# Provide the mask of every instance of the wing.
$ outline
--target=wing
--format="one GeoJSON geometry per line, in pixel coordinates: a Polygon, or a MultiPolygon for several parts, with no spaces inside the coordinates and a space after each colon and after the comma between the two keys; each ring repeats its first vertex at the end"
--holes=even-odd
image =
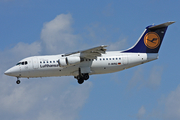
{"type": "Polygon", "coordinates": [[[91,59],[95,59],[99,56],[101,56],[101,54],[105,54],[106,50],[106,49],[104,48],[108,46],[102,45],[97,47],[96,47],[81,51],[74,52],[72,53],[66,54],[63,56],[69,56],[75,54],[80,53],[80,57],[83,58],[91,59]]]}

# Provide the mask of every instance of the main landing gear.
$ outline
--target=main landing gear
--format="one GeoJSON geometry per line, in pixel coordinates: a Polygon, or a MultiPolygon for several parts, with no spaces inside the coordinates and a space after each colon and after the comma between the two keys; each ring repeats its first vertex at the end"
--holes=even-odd
{"type": "Polygon", "coordinates": [[[19,84],[20,84],[21,80],[20,82],[19,77],[17,77],[17,79],[16,83],[19,84]]]}
{"type": "Polygon", "coordinates": [[[83,80],[88,80],[89,78],[89,74],[88,73],[84,73],[84,74],[79,75],[75,77],[78,81],[79,84],[81,84],[85,81],[83,80]]]}

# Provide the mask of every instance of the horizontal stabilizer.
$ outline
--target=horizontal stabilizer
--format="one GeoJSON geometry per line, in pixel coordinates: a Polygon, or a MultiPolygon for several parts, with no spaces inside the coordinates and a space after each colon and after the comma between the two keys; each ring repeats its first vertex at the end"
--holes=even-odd
{"type": "Polygon", "coordinates": [[[150,27],[147,29],[153,30],[158,29],[169,26],[170,25],[174,23],[175,23],[175,21],[172,21],[168,22],[161,24],[150,27]]]}

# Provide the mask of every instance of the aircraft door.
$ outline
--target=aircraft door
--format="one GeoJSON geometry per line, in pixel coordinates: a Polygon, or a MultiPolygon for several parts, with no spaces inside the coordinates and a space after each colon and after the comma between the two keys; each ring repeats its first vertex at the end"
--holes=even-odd
{"type": "Polygon", "coordinates": [[[19,65],[19,70],[21,75],[21,65],[19,65]]]}
{"type": "Polygon", "coordinates": [[[123,54],[122,58],[123,62],[124,65],[128,64],[128,58],[126,54],[123,54]]]}
{"type": "Polygon", "coordinates": [[[32,59],[32,64],[34,69],[38,69],[39,68],[39,64],[38,59],[39,58],[35,57],[33,58],[32,59]]]}

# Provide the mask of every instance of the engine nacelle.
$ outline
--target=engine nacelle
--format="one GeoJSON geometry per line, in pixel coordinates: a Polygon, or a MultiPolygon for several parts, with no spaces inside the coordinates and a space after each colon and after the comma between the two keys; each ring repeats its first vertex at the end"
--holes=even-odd
{"type": "Polygon", "coordinates": [[[58,60],[58,65],[61,67],[67,66],[67,64],[66,57],[62,58],[58,60]]]}
{"type": "Polygon", "coordinates": [[[68,66],[69,65],[73,65],[81,62],[79,61],[81,60],[80,57],[66,57],[67,61],[68,66]]]}
{"type": "Polygon", "coordinates": [[[59,59],[58,62],[59,66],[62,67],[73,65],[78,64],[76,63],[80,63],[80,59],[81,61],[80,57],[63,57],[59,59]]]}

